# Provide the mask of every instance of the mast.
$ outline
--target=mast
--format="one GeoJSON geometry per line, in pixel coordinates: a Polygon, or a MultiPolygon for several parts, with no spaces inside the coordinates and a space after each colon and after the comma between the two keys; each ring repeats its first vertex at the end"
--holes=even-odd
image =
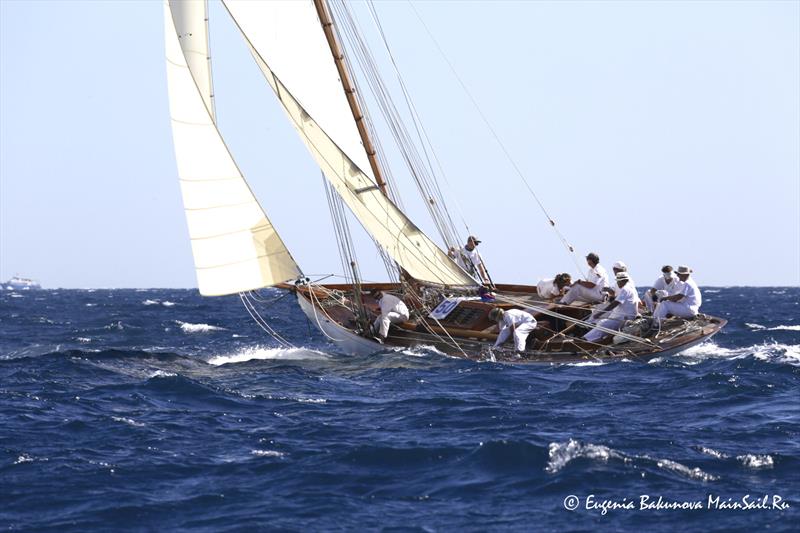
{"type": "Polygon", "coordinates": [[[333,28],[333,23],[325,0],[314,0],[314,4],[338,71],[341,82],[343,87],[360,136],[368,157],[369,163],[377,184],[384,196],[388,197],[387,185],[380,170],[375,149],[371,141],[365,124],[364,117],[355,94],[355,88],[352,83],[344,62],[344,55],[342,49],[337,40],[333,28]]]}

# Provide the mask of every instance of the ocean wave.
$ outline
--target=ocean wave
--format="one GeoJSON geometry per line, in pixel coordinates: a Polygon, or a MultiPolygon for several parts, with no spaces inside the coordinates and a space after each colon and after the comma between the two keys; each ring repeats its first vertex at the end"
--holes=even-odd
{"type": "Polygon", "coordinates": [[[729,457],[726,453],[710,448],[702,446],[697,446],[699,447],[695,447],[696,450],[706,455],[719,459],[725,459],[729,457]]]}
{"type": "Polygon", "coordinates": [[[692,468],[686,466],[680,463],[666,459],[656,460],[657,467],[682,475],[691,479],[694,479],[706,482],[718,480],[719,478],[705,472],[698,467],[692,468]]]}
{"type": "Polygon", "coordinates": [[[328,359],[330,355],[321,352],[304,348],[266,348],[258,346],[248,348],[232,354],[215,356],[210,358],[207,362],[212,365],[217,366],[234,363],[239,363],[254,360],[272,360],[276,359],[293,360],[305,360],[328,359]]]}
{"type": "Polygon", "coordinates": [[[752,331],[800,331],[800,325],[780,325],[772,327],[768,327],[755,323],[745,323],[745,326],[749,327],[752,331]]]}
{"type": "MultiPolygon", "coordinates": [[[[747,468],[756,469],[761,469],[772,468],[774,465],[774,460],[772,456],[767,454],[748,454],[736,455],[735,460],[747,468]]],[[[702,453],[721,460],[726,460],[732,458],[729,454],[703,446],[693,447],[702,453]]]]}
{"type": "Polygon", "coordinates": [[[159,378],[170,378],[175,377],[178,375],[172,372],[160,370],[156,370],[156,371],[149,374],[147,376],[148,379],[159,378]]]}
{"type": "Polygon", "coordinates": [[[745,466],[752,469],[771,468],[774,466],[774,459],[769,455],[762,455],[746,454],[737,456],[736,459],[745,466]]]}
{"type": "Polygon", "coordinates": [[[751,357],[767,362],[800,366],[800,345],[793,345],[774,342],[768,342],[740,348],[729,348],[721,347],[711,341],[683,350],[674,357],[697,362],[708,359],[718,358],[723,359],[735,359],[751,357]]]}
{"type": "Polygon", "coordinates": [[[146,425],[143,423],[137,422],[129,418],[123,417],[111,416],[112,420],[119,422],[125,423],[126,424],[137,427],[143,427],[146,425]]]}
{"type": "Polygon", "coordinates": [[[280,452],[273,450],[262,450],[254,449],[256,450],[251,450],[251,454],[255,456],[262,457],[271,457],[280,458],[285,456],[284,452],[280,452]]]}
{"type": "Polygon", "coordinates": [[[420,346],[408,347],[398,347],[393,349],[393,351],[412,357],[428,357],[433,354],[448,357],[448,355],[431,345],[418,345],[420,346]]]}
{"type": "Polygon", "coordinates": [[[158,305],[160,302],[157,300],[155,300],[147,299],[143,301],[142,304],[147,306],[152,305],[158,305]]]}
{"type": "Polygon", "coordinates": [[[202,323],[197,324],[185,322],[176,319],[175,323],[179,325],[182,331],[186,333],[203,333],[213,331],[222,330],[226,329],[221,327],[202,323]]]}
{"type": "Polygon", "coordinates": [[[556,473],[562,469],[573,460],[580,458],[584,458],[606,462],[612,459],[618,459],[624,462],[629,460],[625,455],[604,445],[597,445],[589,443],[585,444],[579,442],[571,438],[567,443],[550,443],[548,447],[548,453],[549,459],[544,471],[551,473],[556,473]]]}
{"type": "Polygon", "coordinates": [[[587,459],[607,463],[614,460],[626,464],[639,463],[652,464],[659,468],[687,478],[706,482],[719,480],[718,477],[708,473],[697,467],[693,468],[669,459],[652,458],[646,455],[630,455],[606,446],[589,443],[582,443],[571,438],[568,442],[560,443],[550,443],[548,447],[548,462],[544,470],[551,474],[557,473],[573,461],[577,459],[587,459]]]}
{"type": "Polygon", "coordinates": [[[171,307],[175,305],[177,305],[173,302],[169,301],[165,301],[161,303],[163,307],[164,306],[167,307],[171,307]]]}

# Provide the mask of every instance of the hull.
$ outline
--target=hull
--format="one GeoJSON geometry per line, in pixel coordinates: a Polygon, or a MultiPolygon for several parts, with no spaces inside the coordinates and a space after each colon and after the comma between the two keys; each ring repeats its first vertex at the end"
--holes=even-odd
{"type": "MultiPolygon", "coordinates": [[[[725,320],[703,315],[693,321],[674,320],[671,326],[664,330],[664,335],[646,339],[649,343],[625,341],[619,344],[595,344],[591,347],[577,337],[557,342],[544,342],[540,339],[532,339],[525,351],[519,352],[506,348],[493,348],[497,334],[487,333],[479,313],[486,314],[495,304],[472,301],[462,304],[477,317],[471,330],[449,327],[437,321],[441,330],[435,331],[428,320],[418,319],[412,323],[405,323],[392,328],[384,345],[360,334],[364,327],[357,327],[354,314],[345,304],[350,286],[338,285],[324,287],[282,287],[294,291],[300,307],[312,323],[344,353],[354,355],[369,355],[388,348],[429,346],[454,357],[480,361],[485,360],[518,363],[558,363],[627,360],[646,361],[657,357],[672,356],[708,340],[726,324],[725,320]],[[331,300],[330,294],[337,296],[331,300]]],[[[534,287],[506,286],[517,295],[534,292],[534,287]]],[[[378,288],[397,291],[401,288],[394,284],[380,284],[378,288]]]]}

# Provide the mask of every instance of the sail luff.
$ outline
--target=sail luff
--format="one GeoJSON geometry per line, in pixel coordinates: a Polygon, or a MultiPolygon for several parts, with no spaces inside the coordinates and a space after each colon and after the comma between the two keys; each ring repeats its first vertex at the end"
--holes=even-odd
{"type": "Polygon", "coordinates": [[[394,260],[416,279],[447,285],[475,285],[474,280],[458,267],[386,197],[368,177],[355,166],[318,126],[293,97],[252,48],[251,49],[268,82],[275,92],[293,126],[298,132],[325,176],[365,228],[394,260]]]}
{"type": "Polygon", "coordinates": [[[205,2],[201,0],[169,0],[164,3],[167,77],[174,145],[182,195],[200,292],[204,295],[218,295],[231,294],[276,284],[297,277],[300,270],[260,206],[235,163],[214,122],[210,85],[205,81],[210,80],[208,52],[198,52],[198,43],[207,43],[206,20],[205,2]],[[206,54],[201,62],[198,54],[206,54]]]}
{"type": "Polygon", "coordinates": [[[474,286],[476,282],[457,265],[398,208],[380,192],[373,176],[350,109],[347,102],[315,9],[311,2],[250,2],[239,0],[223,0],[223,4],[236,24],[266,80],[273,90],[292,124],[329,181],[365,229],[389,256],[394,260],[413,278],[437,284],[474,286]]]}

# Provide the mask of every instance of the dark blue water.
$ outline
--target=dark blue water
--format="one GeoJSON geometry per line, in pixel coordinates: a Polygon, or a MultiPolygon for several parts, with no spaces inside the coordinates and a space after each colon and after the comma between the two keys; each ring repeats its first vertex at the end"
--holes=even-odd
{"type": "MultiPolygon", "coordinates": [[[[800,288],[726,288],[705,290],[703,311],[730,319],[728,327],[710,343],[679,356],[642,363],[550,366],[479,363],[449,358],[427,350],[387,352],[368,357],[344,357],[308,322],[290,297],[268,306],[263,315],[299,349],[281,349],[252,322],[237,298],[203,298],[190,290],[126,290],[10,292],[0,295],[0,529],[82,531],[93,530],[403,530],[436,531],[633,529],[664,531],[752,530],[797,531],[800,497],[800,288]],[[700,505],[701,509],[641,509],[641,500],[654,504],[700,505]],[[720,509],[724,506],[766,498],[769,503],[748,509],[720,509]],[[601,510],[603,499],[616,509],[601,510]],[[773,506],[778,497],[790,507],[773,506]]],[[[281,293],[265,290],[268,300],[281,293]]]]}

